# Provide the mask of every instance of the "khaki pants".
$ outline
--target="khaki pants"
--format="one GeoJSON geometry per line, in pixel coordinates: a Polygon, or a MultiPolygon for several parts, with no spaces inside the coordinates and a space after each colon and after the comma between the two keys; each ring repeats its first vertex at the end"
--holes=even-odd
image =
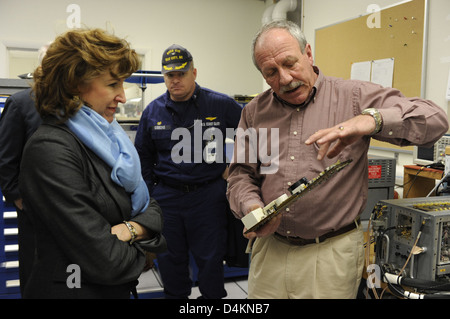
{"type": "Polygon", "coordinates": [[[248,285],[248,299],[348,299],[356,297],[360,282],[364,264],[364,250],[363,245],[364,239],[362,227],[358,228],[344,234],[328,239],[321,243],[302,246],[291,245],[282,242],[273,235],[257,239],[253,246],[251,263],[249,272],[248,285]]]}

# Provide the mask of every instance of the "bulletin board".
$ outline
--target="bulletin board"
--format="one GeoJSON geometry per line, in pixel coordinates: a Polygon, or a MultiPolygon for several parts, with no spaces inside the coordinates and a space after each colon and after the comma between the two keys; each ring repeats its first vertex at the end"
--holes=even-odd
{"type": "MultiPolygon", "coordinates": [[[[427,32],[428,0],[412,0],[400,3],[394,6],[383,9],[378,12],[380,24],[376,27],[370,23],[375,21],[371,13],[354,19],[317,29],[315,33],[315,63],[325,75],[350,79],[352,63],[391,58],[395,59],[392,87],[399,89],[406,97],[423,97],[425,91],[427,32]]],[[[372,140],[372,144],[383,147],[398,148],[390,144],[372,140]]]]}

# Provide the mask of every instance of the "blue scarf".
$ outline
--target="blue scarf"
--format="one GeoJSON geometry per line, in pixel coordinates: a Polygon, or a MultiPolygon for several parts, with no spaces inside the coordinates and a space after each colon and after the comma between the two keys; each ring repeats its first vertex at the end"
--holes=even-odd
{"type": "Polygon", "coordinates": [[[150,197],[147,187],[141,175],[141,167],[139,157],[137,152],[129,137],[115,119],[110,123],[98,113],[85,105],[71,118],[66,122],[69,128],[83,143],[103,160],[112,168],[111,177],[114,182],[123,187],[127,192],[131,194],[132,208],[132,216],[144,211],[147,207],[149,203],[150,197]]]}

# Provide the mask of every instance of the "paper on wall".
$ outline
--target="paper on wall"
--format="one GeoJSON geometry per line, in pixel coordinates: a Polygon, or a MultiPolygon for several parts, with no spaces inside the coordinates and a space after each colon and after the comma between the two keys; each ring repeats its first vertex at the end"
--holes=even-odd
{"type": "Polygon", "coordinates": [[[392,87],[393,83],[394,65],[394,58],[386,58],[388,59],[383,59],[371,61],[357,62],[352,64],[351,69],[351,79],[356,80],[368,81],[382,85],[384,87],[392,87]]]}
{"type": "Polygon", "coordinates": [[[370,81],[371,79],[371,61],[366,61],[364,62],[357,62],[352,64],[351,69],[351,79],[353,80],[370,81]]]}
{"type": "Polygon", "coordinates": [[[394,64],[394,58],[389,58],[387,59],[376,60],[372,62],[372,73],[371,82],[379,84],[385,87],[392,87],[393,82],[394,64]]]}

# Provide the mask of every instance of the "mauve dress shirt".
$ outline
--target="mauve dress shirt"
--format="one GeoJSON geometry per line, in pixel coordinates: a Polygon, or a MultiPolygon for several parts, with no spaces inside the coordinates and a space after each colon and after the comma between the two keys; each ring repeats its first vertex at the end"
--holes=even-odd
{"type": "Polygon", "coordinates": [[[311,239],[341,228],[353,222],[363,211],[367,202],[368,186],[368,159],[367,154],[371,137],[365,137],[344,149],[337,157],[330,159],[326,157],[321,161],[317,160],[318,149],[316,145],[305,145],[307,138],[317,131],[334,126],[360,114],[366,108],[377,108],[383,117],[383,128],[373,138],[400,146],[415,145],[430,146],[449,130],[447,116],[443,109],[432,102],[417,98],[406,98],[397,89],[387,88],[368,82],[341,79],[322,75],[318,68],[314,67],[318,77],[315,86],[316,94],[306,106],[297,106],[288,105],[276,97],[272,89],[267,90],[253,99],[243,110],[239,127],[244,132],[251,130],[258,133],[258,144],[267,148],[258,149],[257,161],[252,161],[248,155],[247,160],[237,159],[237,155],[243,151],[242,143],[251,149],[256,144],[249,138],[241,139],[237,133],[233,160],[230,166],[228,197],[231,209],[238,218],[242,218],[252,204],[258,204],[263,207],[284,193],[288,194],[288,188],[303,176],[310,180],[318,176],[324,169],[338,161],[353,160],[351,164],[330,179],[299,199],[283,212],[281,224],[277,231],[281,235],[311,239]],[[276,150],[271,155],[271,149],[276,150]]]}

